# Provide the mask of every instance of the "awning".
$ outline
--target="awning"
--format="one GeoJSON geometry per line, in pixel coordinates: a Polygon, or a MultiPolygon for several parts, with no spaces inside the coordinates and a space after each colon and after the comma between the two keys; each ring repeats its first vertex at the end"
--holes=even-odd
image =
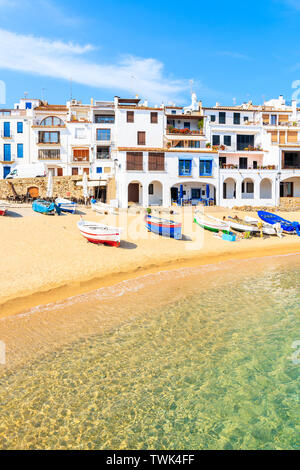
{"type": "MultiPolygon", "coordinates": [[[[102,181],[98,180],[100,181],[89,181],[88,183],[88,187],[103,187],[107,186],[107,181],[102,181]]],[[[84,182],[80,181],[76,183],[76,186],[82,187],[84,182]]]]}
{"type": "Polygon", "coordinates": [[[207,161],[208,160],[212,161],[216,158],[209,156],[202,156],[201,155],[200,160],[204,160],[207,161]]]}

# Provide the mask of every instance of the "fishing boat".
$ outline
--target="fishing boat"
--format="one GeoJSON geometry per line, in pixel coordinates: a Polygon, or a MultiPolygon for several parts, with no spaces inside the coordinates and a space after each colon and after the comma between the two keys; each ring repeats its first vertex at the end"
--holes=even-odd
{"type": "Polygon", "coordinates": [[[103,214],[107,213],[116,215],[117,213],[117,212],[114,207],[113,207],[108,204],[100,202],[97,202],[97,201],[93,199],[91,202],[91,209],[98,213],[103,214]]]}
{"type": "Polygon", "coordinates": [[[32,209],[36,212],[47,215],[53,215],[56,213],[60,216],[61,210],[54,202],[50,202],[40,199],[36,199],[32,204],[32,209]]]}
{"type": "Polygon", "coordinates": [[[148,214],[145,217],[146,228],[150,231],[159,235],[179,240],[182,239],[182,224],[178,223],[174,221],[163,219],[156,217],[154,217],[148,214]]]}
{"type": "Polygon", "coordinates": [[[229,234],[231,233],[230,229],[229,224],[220,220],[218,221],[208,220],[209,218],[208,216],[204,217],[203,215],[195,215],[194,220],[195,223],[206,230],[216,233],[223,232],[221,233],[229,234]]]}
{"type": "Polygon", "coordinates": [[[120,236],[121,230],[120,228],[112,227],[98,223],[85,221],[82,219],[76,224],[82,236],[92,243],[99,244],[104,244],[112,246],[120,246],[120,236]]]}
{"type": "Polygon", "coordinates": [[[281,238],[282,236],[283,231],[280,224],[278,223],[272,225],[268,223],[261,221],[258,219],[249,216],[245,216],[245,217],[244,221],[260,228],[261,227],[262,232],[267,235],[276,235],[281,238]]]}
{"type": "Polygon", "coordinates": [[[73,202],[67,199],[61,198],[57,198],[55,201],[55,202],[62,212],[66,212],[68,213],[75,214],[76,210],[76,203],[73,202]]]}
{"type": "Polygon", "coordinates": [[[275,214],[263,211],[258,211],[258,215],[260,219],[267,223],[271,225],[276,225],[274,224],[279,223],[283,231],[287,233],[295,233],[295,231],[299,237],[300,235],[300,223],[298,222],[292,222],[287,220],[280,217],[275,214]]]}

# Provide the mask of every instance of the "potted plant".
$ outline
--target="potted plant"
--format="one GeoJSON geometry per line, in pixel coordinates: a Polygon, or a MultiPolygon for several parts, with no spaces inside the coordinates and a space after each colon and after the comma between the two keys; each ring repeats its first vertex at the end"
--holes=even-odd
{"type": "Polygon", "coordinates": [[[211,148],[211,143],[206,143],[206,148],[211,148]]]}

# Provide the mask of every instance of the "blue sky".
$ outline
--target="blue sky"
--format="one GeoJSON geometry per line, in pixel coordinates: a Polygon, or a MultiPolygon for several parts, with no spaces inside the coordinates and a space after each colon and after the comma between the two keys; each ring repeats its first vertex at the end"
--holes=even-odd
{"type": "Polygon", "coordinates": [[[256,104],[283,93],[287,99],[291,99],[293,81],[300,79],[300,52],[299,45],[300,0],[257,0],[199,1],[195,2],[144,0],[109,1],[55,0],[0,0],[0,80],[5,81],[7,89],[6,105],[10,106],[27,92],[29,97],[38,98],[43,96],[51,103],[64,103],[70,96],[70,81],[71,77],[73,97],[89,103],[91,96],[95,99],[112,99],[115,94],[125,97],[130,97],[136,94],[152,103],[171,103],[184,104],[190,101],[190,79],[199,98],[207,105],[213,105],[217,101],[223,104],[241,103],[250,99],[256,104]]]}

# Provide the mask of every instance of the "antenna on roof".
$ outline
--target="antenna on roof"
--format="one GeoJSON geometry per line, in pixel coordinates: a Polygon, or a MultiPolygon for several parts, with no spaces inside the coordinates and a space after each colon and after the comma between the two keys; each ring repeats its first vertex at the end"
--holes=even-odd
{"type": "Polygon", "coordinates": [[[28,92],[24,92],[24,97],[26,100],[28,96],[28,92]]]}
{"type": "Polygon", "coordinates": [[[45,90],[47,89],[43,88],[42,89],[42,101],[44,101],[45,97],[45,90]]]}
{"type": "Polygon", "coordinates": [[[189,80],[190,85],[190,89],[191,95],[193,94],[193,90],[194,80],[192,79],[189,80]]]}
{"type": "Polygon", "coordinates": [[[72,76],[70,79],[70,98],[71,102],[73,98],[73,89],[72,80],[72,76]]]}

